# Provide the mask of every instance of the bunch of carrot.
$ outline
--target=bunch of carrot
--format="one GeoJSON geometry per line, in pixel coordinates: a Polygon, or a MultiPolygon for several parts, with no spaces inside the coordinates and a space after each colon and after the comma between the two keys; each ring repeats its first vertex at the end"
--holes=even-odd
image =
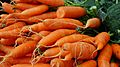
{"type": "Polygon", "coordinates": [[[7,12],[7,14],[1,14],[0,17],[0,67],[51,67],[80,67],[119,67],[119,63],[110,61],[112,56],[112,54],[117,58],[120,60],[120,45],[116,44],[109,45],[108,43],[110,39],[110,35],[106,32],[102,32],[93,37],[83,34],[79,33],[75,30],[78,26],[79,27],[83,29],[90,28],[94,28],[94,29],[98,28],[101,24],[101,22],[99,18],[91,18],[87,20],[85,25],[80,21],[75,18],[77,18],[81,17],[87,14],[85,8],[81,7],[67,6],[63,6],[64,4],[64,0],[12,0],[15,2],[11,2],[14,4],[4,3],[6,2],[2,3],[2,7],[5,12],[7,12]],[[56,11],[50,11],[50,7],[49,6],[53,7],[58,7],[56,11]]]}

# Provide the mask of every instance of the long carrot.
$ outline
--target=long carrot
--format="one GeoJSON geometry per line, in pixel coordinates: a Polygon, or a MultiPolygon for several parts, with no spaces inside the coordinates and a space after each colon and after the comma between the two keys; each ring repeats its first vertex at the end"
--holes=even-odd
{"type": "Polygon", "coordinates": [[[14,39],[15,38],[5,39],[1,38],[0,43],[0,44],[5,45],[9,46],[7,45],[11,46],[9,45],[14,45],[15,43],[16,38],[14,39]]]}
{"type": "Polygon", "coordinates": [[[119,67],[118,63],[112,62],[111,61],[110,67],[119,67]]]}
{"type": "Polygon", "coordinates": [[[60,6],[64,5],[64,0],[37,0],[37,1],[42,3],[45,4],[52,6],[60,6]]]}
{"type": "Polygon", "coordinates": [[[9,46],[0,45],[0,50],[7,54],[11,52],[14,48],[9,46]]]}
{"type": "Polygon", "coordinates": [[[50,33],[50,34],[43,38],[39,41],[37,46],[39,47],[44,46],[48,46],[52,45],[59,39],[67,35],[68,35],[72,34],[76,32],[75,30],[63,29],[60,29],[56,30],[50,33]]]}
{"type": "Polygon", "coordinates": [[[66,29],[64,28],[70,29],[74,29],[79,26],[82,26],[83,24],[83,23],[77,20],[73,19],[70,19],[64,18],[62,19],[47,19],[43,21],[43,24],[48,27],[48,28],[52,30],[61,29],[66,29]]]}
{"type": "Polygon", "coordinates": [[[76,42],[83,39],[90,37],[90,36],[85,35],[81,34],[71,34],[73,35],[66,36],[56,41],[56,43],[52,46],[61,46],[65,43],[71,43],[76,42]]]}
{"type": "Polygon", "coordinates": [[[22,3],[18,3],[14,5],[14,8],[16,8],[21,10],[25,10],[31,8],[38,6],[34,4],[22,3]]]}
{"type": "Polygon", "coordinates": [[[119,60],[120,58],[120,45],[118,44],[112,44],[113,55],[114,54],[119,60]]]}
{"type": "MultiPolygon", "coordinates": [[[[17,64],[12,66],[10,67],[34,67],[30,64],[17,64]]],[[[42,63],[38,63],[33,66],[35,67],[52,67],[48,64],[42,63]]]]}
{"type": "Polygon", "coordinates": [[[74,65],[74,61],[72,60],[62,60],[58,58],[54,58],[56,59],[52,59],[50,63],[51,67],[73,67],[74,65]]]}
{"type": "Polygon", "coordinates": [[[85,15],[86,14],[86,10],[85,9],[81,7],[69,6],[61,6],[63,7],[59,7],[57,11],[57,17],[60,18],[77,18],[85,15]]]}
{"type": "Polygon", "coordinates": [[[77,66],[79,67],[97,67],[97,62],[94,60],[89,60],[84,62],[81,64],[77,66]]]}
{"type": "Polygon", "coordinates": [[[12,30],[17,28],[21,28],[26,25],[24,22],[18,22],[16,23],[15,23],[6,27],[2,29],[0,29],[0,32],[12,30]]]}
{"type": "Polygon", "coordinates": [[[66,43],[63,45],[63,49],[66,51],[70,51],[70,52],[72,55],[72,57],[80,60],[86,60],[95,58],[97,54],[97,53],[96,51],[93,55],[91,54],[95,51],[93,50],[96,50],[95,46],[94,46],[91,44],[84,42],[77,42],[73,43],[66,43]]]}
{"type": "Polygon", "coordinates": [[[11,38],[15,38],[19,37],[20,32],[21,28],[16,28],[18,29],[14,29],[9,31],[0,32],[0,38],[9,38],[7,39],[11,38]]]}
{"type": "Polygon", "coordinates": [[[98,67],[110,67],[110,61],[112,54],[112,49],[110,45],[106,45],[102,50],[99,55],[98,58],[98,67]]]}

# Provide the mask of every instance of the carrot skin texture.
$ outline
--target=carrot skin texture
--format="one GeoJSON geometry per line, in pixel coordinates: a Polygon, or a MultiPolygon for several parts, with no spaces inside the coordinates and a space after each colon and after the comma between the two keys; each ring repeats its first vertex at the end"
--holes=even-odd
{"type": "Polygon", "coordinates": [[[57,13],[57,17],[60,18],[77,18],[85,15],[86,13],[85,9],[81,7],[67,6],[62,6],[64,7],[59,7],[56,13],[57,13]]]}
{"type": "Polygon", "coordinates": [[[54,44],[57,40],[67,35],[68,35],[72,34],[76,32],[75,30],[63,29],[59,29],[57,30],[56,30],[52,32],[48,35],[40,40],[38,43],[39,45],[37,46],[50,46],[54,44]]]}
{"type": "Polygon", "coordinates": [[[97,67],[97,62],[94,60],[89,60],[87,61],[86,61],[82,63],[79,65],[77,66],[80,67],[97,67]]]}
{"type": "Polygon", "coordinates": [[[120,58],[120,45],[118,44],[112,44],[113,55],[114,54],[119,60],[120,58]]]}
{"type": "Polygon", "coordinates": [[[64,5],[64,0],[37,0],[38,2],[52,6],[56,7],[54,6],[60,6],[64,5]]]}
{"type": "Polygon", "coordinates": [[[14,48],[10,46],[0,45],[0,50],[7,54],[9,54],[14,48]]]}
{"type": "Polygon", "coordinates": [[[111,61],[110,67],[119,67],[118,63],[112,62],[111,61]]]}
{"type": "Polygon", "coordinates": [[[10,46],[15,44],[16,37],[14,40],[14,38],[6,39],[1,38],[0,43],[0,44],[10,46]]]}
{"type": "Polygon", "coordinates": [[[112,54],[112,47],[110,45],[106,45],[102,50],[100,53],[100,55],[98,57],[98,67],[110,67],[110,61],[112,54]]]}
{"type": "Polygon", "coordinates": [[[4,62],[0,64],[0,67],[11,67],[12,65],[8,62],[4,62]]]}

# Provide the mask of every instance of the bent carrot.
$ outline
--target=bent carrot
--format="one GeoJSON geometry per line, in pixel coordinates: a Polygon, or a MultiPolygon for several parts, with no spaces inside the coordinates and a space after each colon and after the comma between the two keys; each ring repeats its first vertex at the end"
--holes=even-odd
{"type": "Polygon", "coordinates": [[[7,54],[9,54],[14,48],[9,46],[1,45],[0,46],[0,50],[7,54]]]}
{"type": "Polygon", "coordinates": [[[10,46],[15,44],[16,37],[14,40],[14,38],[6,39],[1,38],[0,43],[0,44],[10,46]]]}
{"type": "Polygon", "coordinates": [[[112,44],[113,55],[114,54],[119,60],[120,58],[120,45],[118,44],[112,44]]]}
{"type": "Polygon", "coordinates": [[[21,28],[26,25],[24,22],[18,22],[16,23],[15,23],[6,27],[2,29],[0,29],[0,32],[12,30],[17,28],[21,28]]]}
{"type": "Polygon", "coordinates": [[[119,67],[118,63],[112,62],[111,61],[110,67],[119,67]]]}
{"type": "Polygon", "coordinates": [[[64,7],[59,7],[57,11],[57,17],[60,18],[77,18],[85,15],[86,13],[85,9],[81,7],[69,6],[62,6],[64,7]]]}
{"type": "Polygon", "coordinates": [[[38,2],[52,6],[56,7],[54,6],[60,6],[64,5],[64,0],[37,0],[38,2]]]}
{"type": "Polygon", "coordinates": [[[84,62],[81,64],[77,66],[79,67],[97,67],[97,62],[94,60],[89,60],[84,62]]]}
{"type": "Polygon", "coordinates": [[[106,45],[102,50],[100,53],[100,55],[98,57],[98,67],[110,67],[110,61],[112,54],[112,49],[110,45],[106,45]]]}
{"type": "MultiPolygon", "coordinates": [[[[17,64],[12,66],[10,67],[34,67],[30,64],[17,64]]],[[[52,67],[48,64],[42,63],[38,63],[33,66],[35,67],[52,67]]]]}
{"type": "Polygon", "coordinates": [[[66,43],[63,45],[63,49],[66,51],[70,51],[70,52],[72,55],[72,57],[80,60],[86,60],[95,58],[97,54],[97,53],[96,51],[93,55],[91,54],[95,51],[93,50],[96,50],[95,46],[94,46],[91,44],[84,42],[77,42],[73,43],[66,43]]]}
{"type": "Polygon", "coordinates": [[[37,46],[39,47],[44,46],[50,46],[54,44],[57,40],[67,35],[68,35],[72,34],[76,32],[75,30],[63,29],[60,29],[56,30],[50,33],[50,34],[43,38],[39,41],[37,46]]]}

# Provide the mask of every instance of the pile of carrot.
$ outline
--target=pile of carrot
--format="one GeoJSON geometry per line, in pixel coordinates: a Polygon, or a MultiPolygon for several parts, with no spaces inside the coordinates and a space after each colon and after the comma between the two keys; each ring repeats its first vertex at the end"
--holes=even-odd
{"type": "Polygon", "coordinates": [[[80,33],[75,28],[79,27],[83,29],[90,28],[97,29],[101,25],[101,21],[100,19],[96,17],[88,19],[84,25],[81,21],[75,19],[87,15],[86,9],[82,7],[68,6],[64,6],[64,0],[14,0],[13,4],[6,3],[6,2],[2,3],[2,6],[3,10],[8,14],[1,14],[0,17],[0,67],[119,67],[120,63],[120,62],[116,61],[111,61],[112,57],[114,57],[120,60],[120,45],[118,44],[107,44],[110,40],[110,36],[107,32],[103,32],[99,33],[95,36],[91,36],[80,33]],[[58,7],[57,10],[51,11],[50,12],[51,7],[58,7]]]}

